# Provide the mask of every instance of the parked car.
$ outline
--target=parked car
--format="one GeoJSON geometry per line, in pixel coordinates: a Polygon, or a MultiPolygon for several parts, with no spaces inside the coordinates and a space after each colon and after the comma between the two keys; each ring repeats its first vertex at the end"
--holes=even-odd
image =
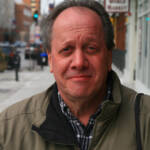
{"type": "Polygon", "coordinates": [[[22,48],[26,47],[27,43],[23,41],[15,41],[13,44],[14,47],[19,47],[21,48],[24,47],[22,48]]]}
{"type": "Polygon", "coordinates": [[[36,50],[36,45],[33,43],[29,44],[25,47],[25,59],[36,59],[36,53],[35,48],[36,50]]]}
{"type": "Polygon", "coordinates": [[[6,70],[7,68],[7,63],[5,58],[5,54],[1,51],[1,47],[0,49],[0,72],[2,72],[6,70]]]}
{"type": "Polygon", "coordinates": [[[13,69],[14,67],[14,61],[13,63],[14,55],[15,47],[9,43],[7,42],[5,43],[0,43],[1,52],[5,55],[5,60],[7,64],[7,69],[13,69]]]}

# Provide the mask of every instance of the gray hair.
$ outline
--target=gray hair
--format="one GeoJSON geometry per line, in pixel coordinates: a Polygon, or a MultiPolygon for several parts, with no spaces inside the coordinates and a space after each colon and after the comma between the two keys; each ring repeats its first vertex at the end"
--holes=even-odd
{"type": "Polygon", "coordinates": [[[95,1],[91,0],[67,0],[65,1],[64,1],[55,7],[53,11],[45,18],[43,20],[41,24],[43,44],[44,48],[50,51],[51,51],[51,46],[52,34],[52,30],[54,22],[58,15],[66,9],[72,7],[76,6],[85,7],[90,9],[97,13],[101,20],[103,25],[104,31],[104,36],[106,43],[107,48],[108,50],[112,50],[114,47],[115,46],[114,41],[114,36],[113,27],[109,18],[109,16],[107,12],[105,10],[103,6],[99,3],[95,1]]]}

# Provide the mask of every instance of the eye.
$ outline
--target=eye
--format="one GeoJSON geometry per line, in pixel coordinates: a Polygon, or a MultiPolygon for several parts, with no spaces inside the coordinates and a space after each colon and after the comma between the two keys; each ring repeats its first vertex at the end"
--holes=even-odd
{"type": "Polygon", "coordinates": [[[72,46],[69,46],[62,48],[59,53],[65,56],[68,55],[70,55],[72,53],[73,49],[73,47],[72,46]]]}
{"type": "Polygon", "coordinates": [[[63,48],[63,52],[64,51],[66,52],[70,50],[70,47],[65,47],[67,48],[63,48]]]}
{"type": "Polygon", "coordinates": [[[93,53],[97,52],[98,48],[97,47],[93,45],[89,45],[88,47],[87,45],[87,52],[89,53],[93,53]]]}
{"type": "Polygon", "coordinates": [[[89,46],[88,49],[91,50],[95,50],[97,48],[93,46],[89,46]]]}

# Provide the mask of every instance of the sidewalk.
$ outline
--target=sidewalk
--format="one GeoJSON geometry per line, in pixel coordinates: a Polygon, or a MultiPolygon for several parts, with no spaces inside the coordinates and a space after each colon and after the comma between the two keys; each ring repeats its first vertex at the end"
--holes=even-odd
{"type": "Polygon", "coordinates": [[[112,65],[113,70],[116,72],[119,77],[120,80],[123,85],[125,85],[125,86],[130,88],[140,93],[144,93],[145,94],[150,95],[150,89],[144,86],[146,85],[143,84],[139,81],[138,80],[134,81],[131,83],[131,81],[128,81],[128,75],[126,75],[122,72],[114,65],[112,65]]]}
{"type": "Polygon", "coordinates": [[[47,88],[53,83],[54,83],[54,79],[52,74],[50,74],[49,69],[49,67],[44,67],[44,70],[40,70],[30,71],[23,71],[19,73],[19,82],[16,82],[14,78],[14,72],[12,71],[7,71],[3,73],[0,74],[0,112],[10,105],[33,95],[40,92],[45,90],[47,88]]]}

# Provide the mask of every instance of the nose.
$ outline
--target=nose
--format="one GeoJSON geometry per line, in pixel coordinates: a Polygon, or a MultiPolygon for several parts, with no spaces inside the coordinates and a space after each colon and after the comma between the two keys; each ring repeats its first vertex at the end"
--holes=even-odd
{"type": "Polygon", "coordinates": [[[84,70],[84,69],[88,68],[88,64],[89,66],[88,61],[88,60],[85,53],[83,53],[85,52],[79,49],[77,51],[76,49],[72,58],[71,68],[74,69],[80,70],[84,70]]]}

